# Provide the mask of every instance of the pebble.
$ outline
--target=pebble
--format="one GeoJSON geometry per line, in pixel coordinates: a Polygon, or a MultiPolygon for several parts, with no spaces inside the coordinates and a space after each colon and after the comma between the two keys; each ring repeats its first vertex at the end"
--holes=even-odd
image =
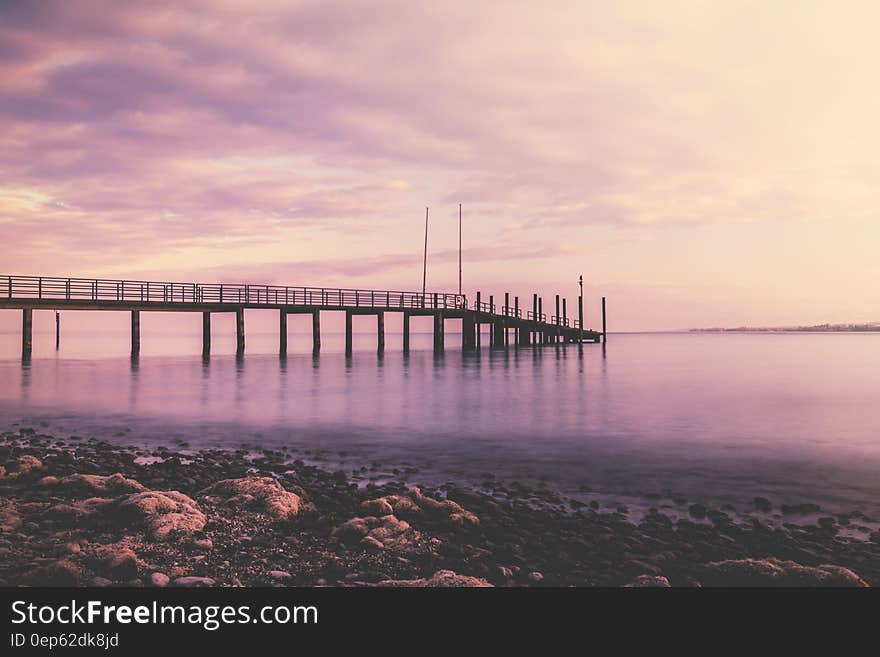
{"type": "Polygon", "coordinates": [[[167,586],[170,582],[170,578],[163,573],[159,572],[155,572],[150,575],[150,584],[155,587],[163,588],[167,586]]]}

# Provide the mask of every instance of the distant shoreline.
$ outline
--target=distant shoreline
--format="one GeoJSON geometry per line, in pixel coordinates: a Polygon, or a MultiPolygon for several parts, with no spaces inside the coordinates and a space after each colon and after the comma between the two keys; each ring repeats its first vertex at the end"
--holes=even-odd
{"type": "Polygon", "coordinates": [[[722,327],[702,328],[691,328],[688,332],[697,333],[845,333],[880,333],[880,323],[873,322],[865,324],[829,324],[809,326],[779,327],[742,327],[726,328],[722,327]]]}

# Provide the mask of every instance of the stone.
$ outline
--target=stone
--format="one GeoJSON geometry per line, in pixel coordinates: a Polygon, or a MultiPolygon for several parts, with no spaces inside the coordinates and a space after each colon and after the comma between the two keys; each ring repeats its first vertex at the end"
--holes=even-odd
{"type": "Polygon", "coordinates": [[[116,473],[108,476],[85,474],[74,474],[61,478],[56,485],[59,489],[63,489],[76,494],[82,494],[97,497],[112,497],[132,493],[146,491],[145,487],[135,480],[127,478],[120,473],[116,473]]]}
{"type": "Polygon", "coordinates": [[[372,516],[352,518],[336,528],[331,533],[331,537],[344,544],[357,545],[374,550],[389,550],[397,552],[422,551],[430,551],[430,547],[421,533],[413,529],[408,522],[399,519],[393,515],[387,515],[380,518],[372,516]]]}
{"type": "Polygon", "coordinates": [[[425,517],[429,519],[443,521],[454,526],[462,527],[479,525],[479,518],[453,500],[436,500],[424,495],[418,487],[410,489],[406,495],[390,495],[366,501],[361,505],[364,512],[379,517],[393,514],[398,517],[405,518],[425,517]]]}
{"type": "Polygon", "coordinates": [[[32,583],[37,586],[66,587],[73,587],[80,586],[84,580],[85,574],[82,568],[73,561],[62,559],[43,566],[33,573],[30,578],[32,583]]]}
{"type": "Polygon", "coordinates": [[[116,549],[111,547],[102,550],[102,570],[116,580],[129,580],[137,577],[138,573],[139,565],[137,557],[131,549],[116,549]]]}
{"type": "Polygon", "coordinates": [[[531,582],[536,583],[541,583],[544,579],[544,575],[540,572],[534,571],[529,573],[528,577],[531,582]]]}
{"type": "Polygon", "coordinates": [[[772,503],[767,498],[761,497],[755,497],[753,500],[753,504],[756,510],[763,512],[768,512],[772,511],[772,503]]]}
{"type": "Polygon", "coordinates": [[[104,588],[109,587],[113,585],[113,581],[109,579],[102,577],[96,576],[91,579],[89,583],[91,587],[104,588]]]}
{"type": "Polygon", "coordinates": [[[94,519],[101,516],[114,504],[114,500],[103,498],[87,498],[89,499],[76,501],[69,504],[65,503],[56,504],[45,510],[43,514],[45,518],[69,522],[83,523],[94,519]]]}
{"type": "Polygon", "coordinates": [[[21,518],[14,503],[11,499],[0,497],[0,533],[7,533],[15,531],[21,524],[21,518]]]}
{"type": "Polygon", "coordinates": [[[203,529],[207,519],[194,500],[178,491],[146,491],[129,495],[119,504],[118,513],[123,520],[141,526],[150,537],[158,541],[189,537],[203,529]]]}
{"type": "Polygon", "coordinates": [[[183,577],[179,577],[173,580],[171,584],[172,587],[194,588],[201,587],[210,587],[215,586],[216,583],[214,579],[208,577],[188,576],[183,577]]]}
{"type": "Polygon", "coordinates": [[[210,551],[214,548],[213,543],[210,539],[205,538],[192,541],[192,545],[195,549],[203,551],[210,551]]]}
{"type": "Polygon", "coordinates": [[[287,580],[291,578],[291,574],[286,571],[276,570],[272,570],[267,573],[268,577],[273,580],[280,581],[287,580]]]}
{"type": "Polygon", "coordinates": [[[38,459],[31,455],[22,455],[6,463],[4,470],[4,477],[10,479],[15,479],[22,478],[33,475],[44,469],[43,463],[38,459]]]}
{"type": "Polygon", "coordinates": [[[169,585],[170,579],[168,576],[163,573],[159,572],[155,572],[150,575],[150,585],[156,587],[163,588],[169,585]]]}
{"type": "Polygon", "coordinates": [[[689,505],[689,513],[692,517],[700,519],[705,518],[707,513],[707,509],[704,505],[697,503],[689,505]]]}
{"type": "Polygon", "coordinates": [[[414,579],[408,580],[384,580],[379,582],[377,586],[390,587],[475,587],[481,588],[492,587],[492,585],[485,580],[480,578],[458,574],[450,570],[440,570],[429,578],[414,579]]]}
{"type": "Polygon", "coordinates": [[[222,502],[229,505],[260,511],[265,513],[275,520],[281,522],[293,520],[301,511],[313,510],[312,505],[305,503],[298,494],[288,491],[275,478],[250,476],[243,478],[222,480],[203,490],[200,494],[220,498],[222,502]]]}
{"type": "Polygon", "coordinates": [[[770,558],[766,559],[750,559],[728,560],[710,563],[705,566],[702,580],[703,584],[713,586],[804,586],[865,587],[869,585],[851,570],[838,565],[821,565],[817,567],[805,566],[795,562],[770,558]]]}
{"type": "Polygon", "coordinates": [[[669,588],[670,584],[667,578],[661,575],[652,575],[644,574],[636,577],[624,586],[631,588],[646,588],[650,587],[669,588]]]}

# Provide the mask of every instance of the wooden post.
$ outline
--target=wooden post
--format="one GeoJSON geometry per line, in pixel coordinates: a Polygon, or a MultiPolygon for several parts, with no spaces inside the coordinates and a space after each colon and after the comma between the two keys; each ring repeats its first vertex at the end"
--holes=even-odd
{"type": "Polygon", "coordinates": [[[560,335],[560,295],[555,295],[556,308],[555,315],[555,321],[556,329],[553,336],[553,341],[558,344],[560,335]]]}
{"type": "Polygon", "coordinates": [[[60,313],[56,310],[55,314],[56,324],[56,350],[58,350],[60,346],[60,313]]]}
{"type": "Polygon", "coordinates": [[[236,354],[240,355],[244,354],[245,348],[245,335],[244,312],[244,308],[241,307],[236,310],[236,329],[237,345],[236,354]]]}
{"type": "Polygon", "coordinates": [[[602,336],[603,344],[607,342],[606,316],[606,299],[603,295],[602,300],[602,336]]]}
{"type": "Polygon", "coordinates": [[[502,338],[503,336],[502,343],[505,348],[509,345],[509,335],[508,331],[509,327],[508,321],[509,313],[509,292],[505,292],[504,310],[503,314],[505,318],[503,321],[502,338]]]}
{"type": "Polygon", "coordinates": [[[440,310],[434,313],[434,352],[442,352],[444,349],[444,319],[443,314],[440,310]]]}
{"type": "Polygon", "coordinates": [[[489,300],[489,307],[490,319],[489,324],[490,332],[489,330],[490,349],[497,347],[496,324],[493,316],[494,312],[494,295],[490,295],[489,300]]]}
{"type": "Polygon", "coordinates": [[[477,290],[477,297],[476,295],[477,305],[475,311],[475,340],[476,348],[479,349],[481,348],[481,324],[479,320],[480,314],[482,312],[481,297],[481,292],[477,290]]]}
{"type": "Polygon", "coordinates": [[[203,314],[202,331],[203,329],[203,339],[202,352],[203,356],[209,356],[211,349],[211,313],[206,311],[203,314]]]}
{"type": "Polygon", "coordinates": [[[519,325],[519,307],[518,296],[514,296],[514,316],[515,320],[514,335],[514,340],[515,344],[520,344],[520,333],[521,329],[519,325]]]}
{"type": "Polygon", "coordinates": [[[404,353],[408,353],[410,349],[410,313],[404,310],[403,315],[403,349],[404,353]]]}
{"type": "Polygon", "coordinates": [[[287,313],[285,309],[279,309],[279,351],[282,356],[286,356],[288,349],[287,313]]]}
{"type": "Polygon", "coordinates": [[[539,332],[539,336],[536,342],[540,344],[546,344],[546,333],[543,320],[543,301],[542,297],[538,297],[538,310],[539,332]]]}
{"type": "Polygon", "coordinates": [[[378,353],[383,353],[385,348],[385,337],[384,316],[384,312],[377,312],[377,349],[378,353]]]}
{"type": "Polygon", "coordinates": [[[30,358],[32,351],[32,323],[33,309],[29,308],[22,309],[22,358],[30,358]]]}
{"type": "Polygon", "coordinates": [[[583,314],[583,297],[579,295],[578,302],[578,308],[579,330],[579,342],[583,342],[583,332],[584,328],[583,321],[584,323],[583,314]]]}
{"type": "Polygon", "coordinates": [[[345,351],[346,355],[351,355],[352,351],[352,344],[353,338],[352,334],[353,314],[351,310],[346,310],[345,323],[345,351]]]}
{"type": "Polygon", "coordinates": [[[139,310],[131,310],[131,355],[136,357],[139,353],[140,347],[140,335],[139,310]]]}
{"type": "Polygon", "coordinates": [[[313,354],[316,354],[320,352],[321,343],[320,328],[320,311],[316,309],[312,313],[312,320],[313,354]]]}
{"type": "Polygon", "coordinates": [[[568,324],[567,315],[567,300],[563,297],[562,304],[562,322],[563,326],[567,328],[568,324]]]}

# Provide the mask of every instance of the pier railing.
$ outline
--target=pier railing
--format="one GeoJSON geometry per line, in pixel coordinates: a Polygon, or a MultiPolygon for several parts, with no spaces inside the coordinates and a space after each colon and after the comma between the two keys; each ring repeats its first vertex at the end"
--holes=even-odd
{"type": "MultiPolygon", "coordinates": [[[[333,308],[448,309],[468,310],[469,306],[465,296],[452,293],[426,293],[401,291],[268,285],[126,280],[46,277],[7,275],[0,277],[0,298],[77,302],[231,304],[278,306],[315,306],[333,308]]],[[[578,320],[524,310],[520,308],[479,301],[472,303],[472,310],[501,318],[522,319],[543,324],[547,323],[564,327],[580,328],[578,320]]]]}
{"type": "Polygon", "coordinates": [[[392,308],[467,309],[466,297],[450,293],[427,293],[385,290],[242,284],[216,284],[150,281],[20,276],[6,275],[0,279],[0,294],[10,299],[29,299],[71,301],[150,303],[190,303],[197,304],[224,303],[254,305],[300,305],[357,308],[392,308]]]}

